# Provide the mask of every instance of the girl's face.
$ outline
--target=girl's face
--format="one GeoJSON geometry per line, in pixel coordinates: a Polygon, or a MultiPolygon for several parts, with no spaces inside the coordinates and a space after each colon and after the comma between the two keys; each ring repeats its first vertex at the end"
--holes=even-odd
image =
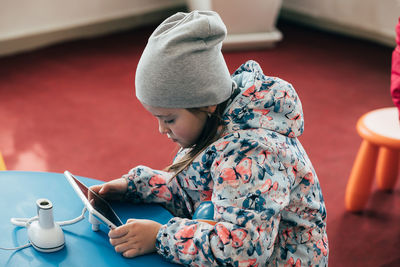
{"type": "Polygon", "coordinates": [[[186,148],[194,144],[200,135],[207,119],[207,112],[214,112],[216,106],[213,106],[202,108],[203,112],[202,111],[196,112],[192,112],[186,109],[162,108],[149,106],[144,104],[143,105],[151,114],[157,118],[159,125],[159,130],[161,134],[165,134],[174,142],[178,143],[181,147],[186,148]]]}

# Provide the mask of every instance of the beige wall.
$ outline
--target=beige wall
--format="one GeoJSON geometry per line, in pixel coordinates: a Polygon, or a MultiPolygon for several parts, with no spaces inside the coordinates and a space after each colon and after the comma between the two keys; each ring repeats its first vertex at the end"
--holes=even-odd
{"type": "MultiPolygon", "coordinates": [[[[68,0],[0,0],[0,55],[10,54],[32,49],[54,43],[71,39],[102,34],[148,23],[159,20],[163,16],[168,15],[168,11],[172,12],[185,7],[187,0],[68,0]]],[[[400,15],[400,0],[283,0],[281,16],[317,27],[365,38],[388,45],[394,46],[395,36],[394,28],[400,15]]],[[[253,0],[245,2],[250,5],[253,0]]]]}
{"type": "Polygon", "coordinates": [[[395,27],[398,21],[400,14],[400,0],[283,0],[283,7],[282,16],[321,28],[361,37],[392,46],[395,46],[395,27]]]}
{"type": "Polygon", "coordinates": [[[154,14],[162,15],[160,11],[178,7],[186,4],[185,0],[67,0],[0,0],[0,54],[9,54],[31,49],[52,43],[84,36],[96,35],[126,28],[146,23],[152,20],[157,19],[154,14]],[[153,13],[153,17],[147,15],[153,13]]]}

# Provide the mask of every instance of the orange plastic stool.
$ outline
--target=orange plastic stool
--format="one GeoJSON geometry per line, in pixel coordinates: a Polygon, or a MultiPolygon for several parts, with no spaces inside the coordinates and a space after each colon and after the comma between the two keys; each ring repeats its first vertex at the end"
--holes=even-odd
{"type": "Polygon", "coordinates": [[[357,129],[358,133],[363,139],[354,163],[348,182],[345,195],[345,203],[347,211],[359,211],[363,210],[368,200],[375,175],[376,176],[378,188],[384,190],[390,190],[394,188],[397,179],[398,173],[400,142],[400,131],[399,114],[397,108],[385,108],[374,110],[363,115],[357,122],[357,129]]]}

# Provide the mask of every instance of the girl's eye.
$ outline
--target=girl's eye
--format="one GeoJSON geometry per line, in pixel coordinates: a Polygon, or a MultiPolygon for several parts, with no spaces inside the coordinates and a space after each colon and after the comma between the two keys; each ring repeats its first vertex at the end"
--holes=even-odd
{"type": "Polygon", "coordinates": [[[164,123],[169,124],[171,124],[175,122],[175,119],[170,119],[172,120],[165,120],[164,123]]]}

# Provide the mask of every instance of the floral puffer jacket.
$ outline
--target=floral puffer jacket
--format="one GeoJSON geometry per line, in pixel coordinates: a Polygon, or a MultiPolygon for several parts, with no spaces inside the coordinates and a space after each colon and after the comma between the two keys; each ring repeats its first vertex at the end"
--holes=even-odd
{"type": "MultiPolygon", "coordinates": [[[[169,183],[167,183],[172,174],[142,166],[134,167],[125,177],[129,183],[126,197],[134,202],[162,203],[175,216],[159,230],[156,245],[158,253],[173,262],[194,266],[328,266],[328,243],[326,231],[326,211],[319,181],[310,161],[297,137],[303,133],[303,115],[301,103],[292,85],[278,78],[265,76],[257,62],[247,61],[231,76],[241,90],[227,109],[224,116],[227,127],[224,135],[204,150],[193,162],[190,166],[169,183]],[[191,219],[200,202],[211,199],[214,206],[214,220],[218,223],[214,225],[191,219]]],[[[181,149],[176,158],[180,158],[186,151],[181,149]]]]}
{"type": "Polygon", "coordinates": [[[393,102],[398,109],[399,111],[399,120],[400,118],[400,18],[399,16],[398,23],[396,26],[396,46],[392,53],[392,59],[391,80],[391,94],[393,102]]]}

